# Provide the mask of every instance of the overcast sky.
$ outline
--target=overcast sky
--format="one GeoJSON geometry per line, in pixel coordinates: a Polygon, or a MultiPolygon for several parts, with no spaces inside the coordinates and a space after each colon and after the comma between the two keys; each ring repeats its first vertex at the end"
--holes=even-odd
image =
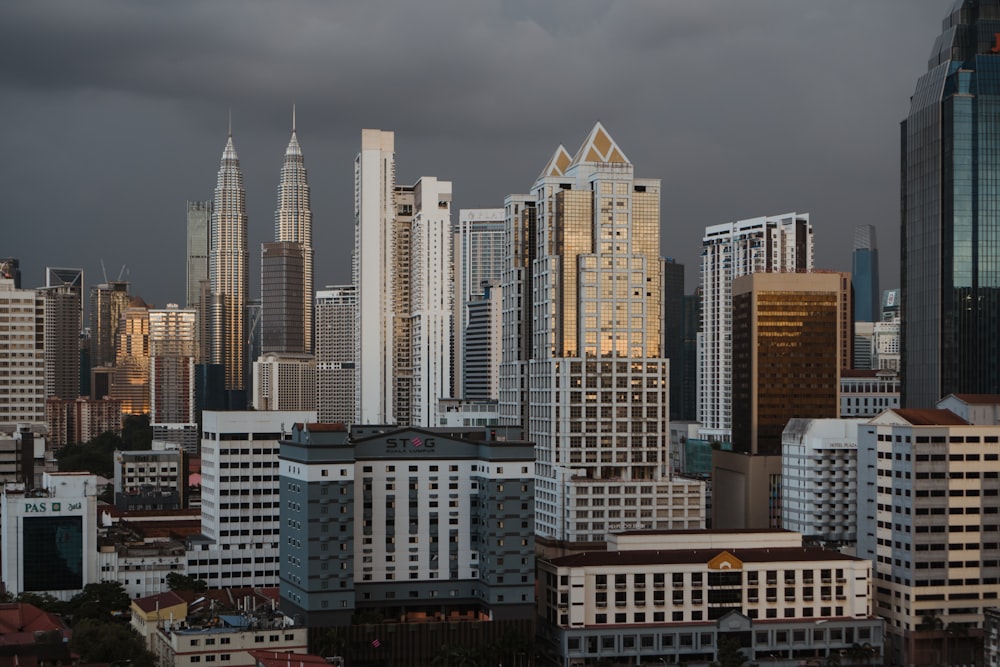
{"type": "Polygon", "coordinates": [[[876,224],[883,289],[899,284],[899,126],[951,0],[365,0],[361,2],[242,0],[16,0],[0,3],[0,256],[20,257],[25,287],[42,285],[45,266],[83,267],[87,286],[101,282],[101,259],[113,280],[126,264],[133,291],[157,306],[184,300],[185,200],[211,199],[226,135],[228,108],[247,190],[252,292],[259,293],[259,243],[272,240],[276,189],[294,102],[312,193],[317,286],[349,281],[353,226],[353,162],[363,127],[396,131],[397,181],[407,184],[426,174],[453,181],[457,209],[501,206],[506,193],[526,192],[559,143],[573,153],[599,119],[635,165],[636,176],[662,179],[662,251],[686,265],[688,293],[696,287],[701,239],[706,225],[792,211],[811,213],[819,267],[849,271],[853,227],[876,224]]]}

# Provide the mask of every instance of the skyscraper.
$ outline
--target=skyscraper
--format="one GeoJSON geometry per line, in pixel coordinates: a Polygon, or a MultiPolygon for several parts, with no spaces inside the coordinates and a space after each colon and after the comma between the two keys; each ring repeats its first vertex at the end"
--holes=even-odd
{"type": "Polygon", "coordinates": [[[150,419],[156,439],[177,443],[191,453],[196,452],[198,443],[195,404],[195,360],[197,353],[197,318],[195,309],[179,309],[176,304],[168,304],[166,309],[149,309],[150,379],[150,419]]]}
{"type": "Polygon", "coordinates": [[[129,283],[122,281],[113,281],[99,284],[91,288],[90,303],[91,352],[90,359],[92,368],[114,366],[116,354],[115,350],[118,330],[121,314],[129,304],[130,298],[128,293],[129,283]]]}
{"type": "Polygon", "coordinates": [[[701,276],[702,300],[702,326],[699,334],[698,419],[702,426],[701,434],[704,439],[728,441],[731,434],[732,406],[731,368],[732,358],[732,281],[741,276],[761,272],[805,272],[813,269],[813,236],[808,214],[789,213],[784,215],[755,218],[707,227],[703,241],[701,276]]]}
{"type": "Polygon", "coordinates": [[[469,302],[482,300],[488,285],[499,286],[503,265],[505,229],[503,208],[486,209],[461,209],[455,228],[453,242],[455,275],[454,282],[455,295],[454,300],[455,321],[454,332],[454,397],[471,397],[465,384],[466,328],[469,323],[469,302]]]}
{"type": "Polygon", "coordinates": [[[316,292],[315,318],[316,388],[316,409],[319,422],[351,424],[355,418],[355,355],[357,295],[354,285],[332,285],[316,292]]]}
{"type": "Polygon", "coordinates": [[[80,396],[80,335],[82,324],[83,269],[71,269],[46,267],[46,287],[41,290],[45,298],[46,391],[48,397],[75,399],[80,396]]]}
{"type": "Polygon", "coordinates": [[[508,196],[506,208],[511,231],[510,264],[504,270],[503,320],[502,421],[518,426],[517,417],[527,414],[527,438],[537,444],[535,526],[538,539],[573,542],[604,541],[612,530],[672,527],[670,516],[658,513],[657,502],[669,503],[672,485],[668,478],[668,361],[663,353],[661,329],[660,180],[635,178],[631,162],[599,122],[572,158],[561,145],[533,184],[530,195],[508,196]],[[531,321],[530,348],[523,347],[519,322],[531,321]],[[531,290],[525,291],[524,265],[533,272],[531,290]],[[529,240],[522,236],[532,225],[530,210],[534,210],[535,235],[529,240]],[[533,260],[525,262],[524,244],[534,243],[533,260]]]}
{"type": "Polygon", "coordinates": [[[226,389],[230,392],[245,392],[247,371],[246,344],[246,306],[249,296],[247,218],[242,173],[230,130],[222,157],[212,207],[210,237],[209,275],[212,293],[222,297],[219,311],[220,321],[213,323],[212,362],[224,365],[226,389]]]}
{"type": "Polygon", "coordinates": [[[123,414],[141,415],[150,412],[150,307],[137,295],[131,299],[127,308],[123,311],[117,337],[114,377],[111,393],[112,398],[123,400],[122,410],[123,414]]]}
{"type": "Polygon", "coordinates": [[[355,160],[355,246],[353,258],[353,280],[357,293],[357,352],[356,415],[353,421],[360,424],[391,424],[397,421],[394,409],[395,380],[393,370],[394,351],[393,310],[394,288],[393,239],[395,166],[393,133],[379,130],[362,130],[361,149],[355,160]]]}
{"type": "MultiPolygon", "coordinates": [[[[280,351],[298,352],[311,352],[313,348],[313,312],[314,307],[312,227],[310,192],[303,156],[296,135],[295,114],[293,106],[292,134],[285,153],[278,190],[278,203],[275,215],[275,242],[300,244],[303,261],[303,267],[299,277],[301,284],[299,288],[289,291],[288,295],[297,295],[302,304],[296,309],[301,313],[301,323],[288,321],[287,325],[301,338],[301,342],[291,341],[291,348],[280,351]]],[[[263,317],[265,351],[279,351],[268,348],[267,304],[265,302],[263,317]]]]}
{"type": "Polygon", "coordinates": [[[453,281],[451,209],[452,183],[424,176],[411,186],[394,185],[393,133],[363,129],[362,148],[355,161],[355,232],[354,275],[358,307],[357,346],[357,424],[432,425],[438,399],[451,396],[452,376],[453,281]]]}
{"type": "Polygon", "coordinates": [[[261,245],[261,353],[302,353],[306,351],[305,340],[313,338],[304,328],[306,320],[302,291],[304,287],[306,264],[305,248],[301,242],[269,242],[261,245]]]}
{"type": "Polygon", "coordinates": [[[3,337],[4,344],[0,348],[0,432],[11,433],[19,423],[45,423],[46,382],[45,361],[45,300],[41,291],[16,289],[14,279],[0,275],[0,297],[6,306],[0,310],[0,326],[4,332],[3,337]]]}
{"type": "Polygon", "coordinates": [[[854,290],[854,322],[875,322],[879,320],[879,310],[881,293],[879,287],[879,269],[875,227],[871,225],[860,225],[855,228],[852,261],[852,282],[854,290]]]}
{"type": "Polygon", "coordinates": [[[1000,3],[996,0],[965,0],[954,5],[933,48],[927,72],[918,79],[908,115],[901,127],[901,159],[902,377],[901,400],[905,408],[930,408],[940,398],[953,393],[1000,394],[1000,321],[1000,202],[991,184],[1000,176],[1000,144],[994,138],[1000,130],[1000,57],[996,35],[1000,33],[1000,3]]]}
{"type": "Polygon", "coordinates": [[[186,308],[197,308],[201,301],[201,293],[204,285],[209,279],[209,244],[212,213],[212,201],[187,201],[187,254],[186,277],[186,308]]]}

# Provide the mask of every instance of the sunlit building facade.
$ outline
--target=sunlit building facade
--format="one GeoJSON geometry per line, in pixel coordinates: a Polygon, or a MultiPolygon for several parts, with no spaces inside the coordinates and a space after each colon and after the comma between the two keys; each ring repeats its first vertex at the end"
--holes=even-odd
{"type": "Polygon", "coordinates": [[[150,313],[148,305],[139,297],[134,297],[122,314],[117,338],[115,367],[111,389],[111,396],[122,401],[122,414],[140,415],[150,412],[150,313]]]}

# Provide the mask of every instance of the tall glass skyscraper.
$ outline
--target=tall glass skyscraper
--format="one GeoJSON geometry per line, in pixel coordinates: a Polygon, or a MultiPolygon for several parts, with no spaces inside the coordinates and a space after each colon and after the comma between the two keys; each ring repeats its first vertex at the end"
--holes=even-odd
{"type": "Polygon", "coordinates": [[[996,187],[1000,182],[1000,0],[966,0],[957,3],[943,22],[943,32],[934,44],[927,72],[918,79],[909,114],[901,127],[902,307],[902,404],[909,408],[932,407],[939,398],[950,393],[1000,393],[1000,201],[996,187]]]}
{"type": "Polygon", "coordinates": [[[852,261],[852,283],[854,290],[854,322],[874,322],[879,320],[880,291],[879,287],[878,252],[876,245],[876,232],[873,225],[860,225],[855,228],[852,261]]]}

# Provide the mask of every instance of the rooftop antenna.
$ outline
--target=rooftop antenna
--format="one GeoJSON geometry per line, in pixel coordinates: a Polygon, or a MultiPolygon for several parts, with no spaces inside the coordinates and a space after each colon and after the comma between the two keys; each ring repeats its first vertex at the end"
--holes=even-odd
{"type": "Polygon", "coordinates": [[[232,116],[231,111],[231,107],[229,107],[228,112],[228,137],[231,138],[232,136],[232,124],[231,120],[232,116]]]}
{"type": "Polygon", "coordinates": [[[292,129],[293,135],[296,131],[296,106],[293,102],[292,119],[292,129]]]}

